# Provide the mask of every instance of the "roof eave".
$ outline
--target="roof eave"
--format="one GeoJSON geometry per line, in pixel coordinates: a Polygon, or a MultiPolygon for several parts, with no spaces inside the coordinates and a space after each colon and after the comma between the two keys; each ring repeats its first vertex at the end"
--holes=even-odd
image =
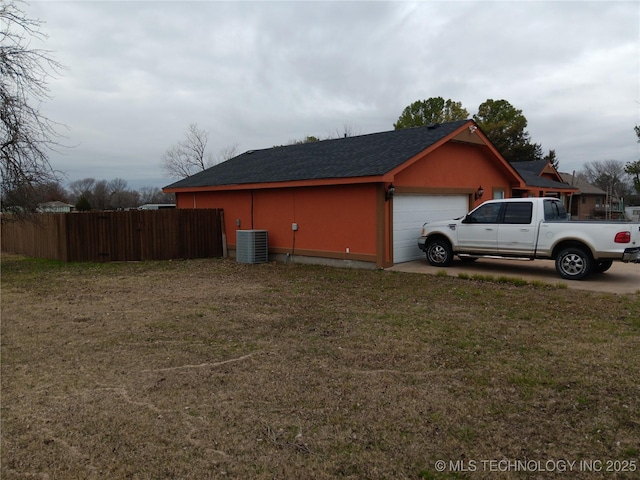
{"type": "Polygon", "coordinates": [[[206,192],[229,191],[267,189],[320,186],[350,185],[355,184],[377,183],[389,181],[387,175],[380,175],[378,176],[348,177],[317,179],[291,181],[275,182],[236,184],[208,186],[176,187],[173,188],[165,187],[161,190],[166,193],[183,193],[206,192]]]}

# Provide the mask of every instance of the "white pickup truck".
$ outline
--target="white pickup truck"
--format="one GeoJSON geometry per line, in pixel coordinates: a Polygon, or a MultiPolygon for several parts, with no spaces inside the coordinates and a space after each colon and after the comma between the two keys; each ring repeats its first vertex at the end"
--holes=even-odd
{"type": "Polygon", "coordinates": [[[609,269],[614,260],[626,262],[640,262],[640,223],[613,221],[570,221],[561,200],[553,198],[514,198],[486,201],[463,217],[454,220],[429,222],[424,224],[418,243],[419,248],[426,253],[427,260],[431,265],[444,267],[450,265],[455,254],[463,261],[473,261],[481,257],[491,257],[532,259],[554,259],[557,272],[561,277],[571,280],[582,280],[591,273],[601,273],[609,269]]]}

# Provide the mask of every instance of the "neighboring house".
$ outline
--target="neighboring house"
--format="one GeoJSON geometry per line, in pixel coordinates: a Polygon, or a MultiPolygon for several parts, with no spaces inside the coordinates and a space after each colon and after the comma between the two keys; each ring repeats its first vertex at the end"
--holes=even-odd
{"type": "Polygon", "coordinates": [[[59,201],[51,201],[38,204],[37,211],[40,213],[68,213],[74,210],[74,205],[69,204],[59,201]]]}
{"type": "Polygon", "coordinates": [[[570,173],[561,173],[563,180],[579,190],[574,194],[570,205],[568,208],[573,219],[580,220],[618,218],[624,217],[624,208],[623,203],[618,198],[608,195],[607,192],[570,173]]]}
{"type": "Polygon", "coordinates": [[[150,210],[169,209],[174,209],[176,208],[176,204],[145,204],[138,207],[138,210],[150,210]]]}
{"type": "Polygon", "coordinates": [[[467,120],[434,125],[246,152],[241,155],[165,187],[163,191],[176,194],[177,208],[224,208],[225,228],[230,250],[235,250],[236,229],[268,230],[269,255],[273,258],[294,259],[301,261],[383,267],[424,257],[416,244],[423,222],[460,216],[487,199],[503,197],[543,196],[559,189],[558,185],[529,187],[511,164],[507,163],[474,122],[467,120]]]}
{"type": "Polygon", "coordinates": [[[571,196],[577,192],[577,189],[566,182],[552,164],[545,160],[537,161],[513,162],[511,164],[525,181],[526,191],[523,195],[518,195],[516,190],[513,196],[530,196],[537,197],[550,196],[562,199],[566,207],[569,205],[571,196]]]}
{"type": "Polygon", "coordinates": [[[640,221],[640,206],[626,206],[625,209],[626,218],[633,221],[637,222],[640,221]]]}
{"type": "Polygon", "coordinates": [[[640,221],[640,195],[637,194],[633,195],[633,194],[624,198],[624,206],[626,218],[633,221],[640,221]]]}

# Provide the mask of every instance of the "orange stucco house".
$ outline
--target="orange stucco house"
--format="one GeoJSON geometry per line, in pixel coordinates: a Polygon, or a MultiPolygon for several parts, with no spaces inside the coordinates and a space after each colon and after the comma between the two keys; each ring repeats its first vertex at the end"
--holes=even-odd
{"type": "Polygon", "coordinates": [[[229,251],[235,251],[236,230],[267,230],[269,258],[383,268],[424,257],[416,244],[424,221],[459,217],[484,200],[503,197],[544,195],[547,190],[536,187],[532,190],[512,165],[505,161],[473,121],[467,120],[434,125],[246,152],[225,162],[165,187],[164,192],[175,193],[177,208],[223,208],[229,251]]]}

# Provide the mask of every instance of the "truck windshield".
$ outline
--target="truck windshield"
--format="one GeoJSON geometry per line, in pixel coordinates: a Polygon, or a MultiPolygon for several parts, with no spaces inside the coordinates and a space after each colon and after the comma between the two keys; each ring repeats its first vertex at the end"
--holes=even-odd
{"type": "Polygon", "coordinates": [[[545,221],[563,221],[567,220],[567,213],[564,207],[561,202],[552,200],[544,201],[544,211],[545,221]]]}

